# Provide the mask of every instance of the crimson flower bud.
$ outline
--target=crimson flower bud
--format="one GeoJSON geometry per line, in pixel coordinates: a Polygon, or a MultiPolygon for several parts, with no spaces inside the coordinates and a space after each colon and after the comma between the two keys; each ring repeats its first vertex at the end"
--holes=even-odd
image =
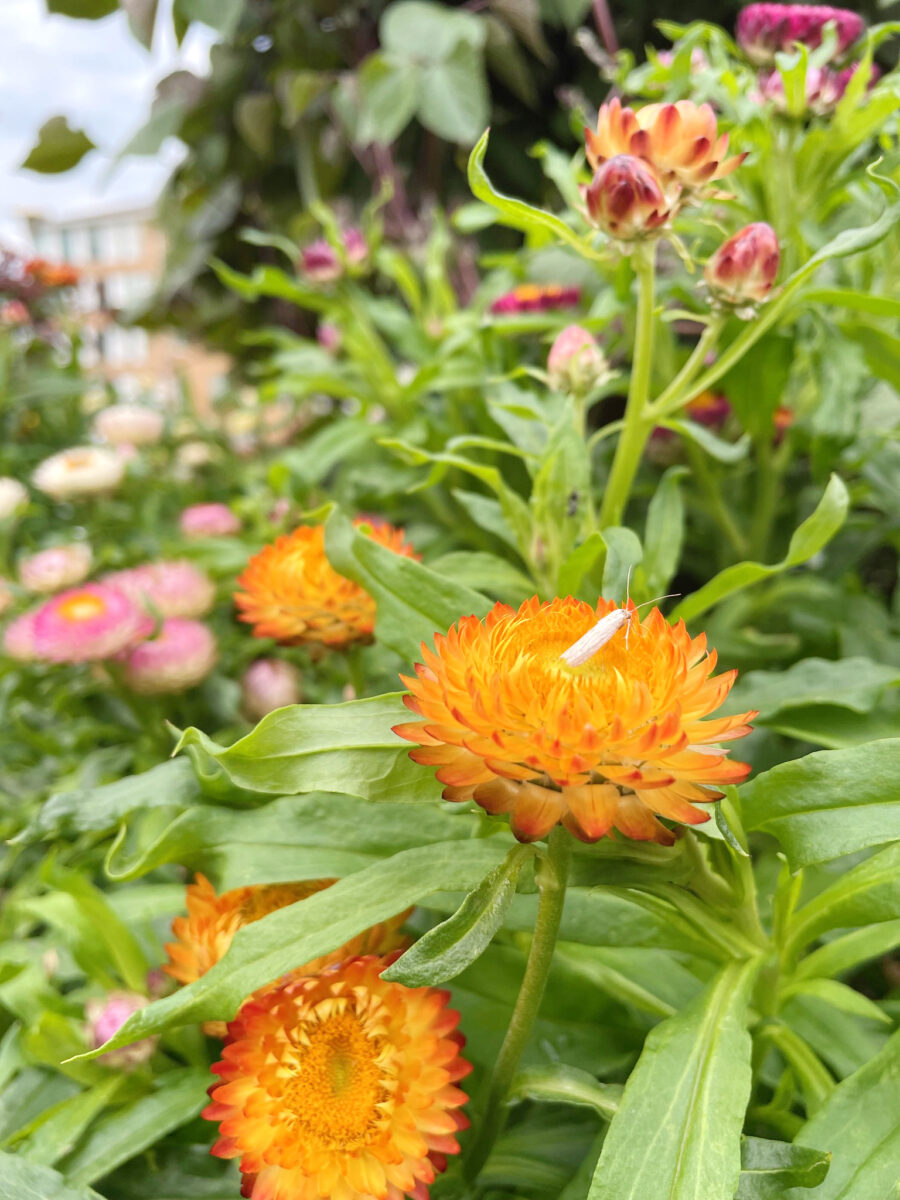
{"type": "Polygon", "coordinates": [[[824,27],[832,22],[838,35],[833,57],[840,58],[865,30],[864,19],[853,11],[822,5],[767,3],[753,3],[740,10],[736,26],[736,38],[742,50],[753,63],[762,66],[774,64],[776,52],[790,50],[794,43],[799,42],[814,50],[821,44],[824,27]]]}
{"type": "MultiPolygon", "coordinates": [[[[112,1037],[133,1013],[146,1006],[149,1002],[146,997],[128,991],[111,991],[103,999],[89,999],[85,1009],[87,1021],[87,1036],[92,1049],[97,1049],[112,1037]]],[[[158,1040],[157,1036],[151,1036],[128,1045],[108,1052],[100,1057],[99,1061],[108,1066],[128,1070],[138,1067],[152,1056],[158,1040]]]]}
{"type": "Polygon", "coordinates": [[[599,166],[586,193],[587,208],[591,218],[604,232],[621,241],[631,241],[653,233],[669,219],[673,209],[653,168],[639,158],[629,155],[616,155],[599,166]]]}
{"type": "Polygon", "coordinates": [[[553,343],[548,356],[547,367],[550,385],[554,390],[583,393],[602,381],[609,373],[608,363],[602,351],[591,333],[579,325],[573,324],[564,328],[557,336],[553,343]]]}
{"type": "Polygon", "coordinates": [[[750,305],[764,301],[770,293],[777,275],[779,263],[779,247],[775,232],[766,222],[749,224],[730,238],[716,251],[707,264],[705,271],[706,282],[718,299],[732,305],[750,305]]]}

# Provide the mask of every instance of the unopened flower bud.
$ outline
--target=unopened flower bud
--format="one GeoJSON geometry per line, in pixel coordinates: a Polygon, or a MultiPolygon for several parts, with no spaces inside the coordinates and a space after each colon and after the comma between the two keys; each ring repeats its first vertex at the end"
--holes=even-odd
{"type": "Polygon", "coordinates": [[[789,50],[798,41],[811,50],[820,46],[825,26],[832,22],[838,35],[833,57],[840,58],[863,33],[865,26],[863,18],[853,11],[821,5],[769,3],[754,3],[741,9],[736,26],[736,38],[742,50],[753,63],[764,66],[774,64],[776,52],[789,50]]]}
{"type": "Polygon", "coordinates": [[[719,300],[732,305],[752,305],[766,300],[772,289],[779,267],[779,247],[775,232],[768,223],[758,222],[747,226],[731,237],[716,251],[707,264],[704,274],[708,285],[719,300]]]}
{"type": "Polygon", "coordinates": [[[588,391],[609,375],[609,368],[605,356],[591,333],[579,325],[573,324],[564,328],[555,339],[548,355],[547,366],[550,385],[554,390],[581,393],[588,391]]]}
{"type": "MultiPolygon", "coordinates": [[[[97,1049],[113,1037],[132,1014],[148,1004],[147,998],[135,993],[124,991],[112,991],[102,999],[92,999],[86,1004],[85,1013],[88,1024],[88,1039],[92,1049],[97,1049]]],[[[152,1036],[126,1046],[112,1050],[101,1056],[99,1061],[108,1066],[129,1070],[141,1065],[152,1056],[158,1039],[152,1036]]]]}
{"type": "MultiPolygon", "coordinates": [[[[301,262],[304,274],[313,282],[330,282],[338,278],[343,274],[344,266],[339,255],[332,245],[326,239],[319,239],[305,246],[301,253],[301,262]]],[[[342,232],[343,251],[347,264],[358,265],[365,260],[369,252],[368,244],[362,232],[357,227],[350,227],[342,232]]]]}
{"type": "Polygon", "coordinates": [[[277,659],[260,659],[253,663],[246,671],[241,682],[243,699],[243,709],[249,719],[258,720],[276,709],[300,703],[301,698],[300,683],[301,679],[300,672],[293,664],[277,659]]]}
{"type": "Polygon", "coordinates": [[[620,241],[631,241],[651,234],[665,224],[672,212],[672,207],[654,170],[640,159],[630,155],[616,155],[605,162],[598,168],[586,193],[587,208],[591,218],[603,231],[620,241]]]}

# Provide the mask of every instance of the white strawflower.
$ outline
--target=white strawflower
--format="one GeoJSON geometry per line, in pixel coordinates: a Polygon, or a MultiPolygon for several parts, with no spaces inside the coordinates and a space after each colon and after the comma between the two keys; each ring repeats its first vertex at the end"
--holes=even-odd
{"type": "Polygon", "coordinates": [[[34,486],[56,500],[65,500],[111,493],[121,482],[125,468],[125,462],[112,449],[90,446],[71,447],[54,455],[40,463],[33,475],[34,486]]]}
{"type": "Polygon", "coordinates": [[[0,519],[4,519],[13,515],[28,499],[27,489],[19,481],[12,477],[4,476],[0,478],[0,519]]]}
{"type": "Polygon", "coordinates": [[[164,425],[164,415],[157,410],[143,405],[121,403],[106,408],[97,413],[93,423],[93,430],[96,435],[112,445],[122,445],[143,446],[157,443],[162,436],[164,425]]]}

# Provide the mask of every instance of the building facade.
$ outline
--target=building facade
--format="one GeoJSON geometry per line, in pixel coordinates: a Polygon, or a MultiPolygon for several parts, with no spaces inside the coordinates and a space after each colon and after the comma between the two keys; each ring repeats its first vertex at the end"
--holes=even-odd
{"type": "Polygon", "coordinates": [[[59,220],[36,214],[25,215],[37,256],[52,262],[63,262],[76,268],[79,276],[76,304],[82,319],[82,366],[112,384],[123,400],[150,392],[163,403],[174,403],[184,390],[198,411],[206,411],[224,388],[230,363],[227,357],[181,339],[173,332],[151,332],[128,324],[128,313],[138,310],[150,298],[163,272],[166,252],[165,236],[153,223],[153,209],[143,208],[97,213],[59,220]]]}

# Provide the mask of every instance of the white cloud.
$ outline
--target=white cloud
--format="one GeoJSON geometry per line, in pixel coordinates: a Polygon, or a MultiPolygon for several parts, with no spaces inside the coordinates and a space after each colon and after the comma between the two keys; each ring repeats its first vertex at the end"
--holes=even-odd
{"type": "Polygon", "coordinates": [[[0,240],[18,239],[22,228],[19,216],[23,210],[39,209],[55,215],[150,202],[157,194],[178,157],[177,142],[168,144],[157,158],[129,159],[110,171],[116,154],[147,117],[157,80],[181,66],[203,73],[214,34],[201,26],[193,25],[180,50],[176,45],[170,19],[171,0],[162,0],[153,51],[148,53],[131,35],[123,11],[98,21],[81,21],[46,13],[44,0],[2,0],[0,7],[0,240]],[[76,169],[61,176],[42,176],[20,169],[42,123],[57,114],[65,114],[73,127],[84,129],[98,147],[76,169]]]}

